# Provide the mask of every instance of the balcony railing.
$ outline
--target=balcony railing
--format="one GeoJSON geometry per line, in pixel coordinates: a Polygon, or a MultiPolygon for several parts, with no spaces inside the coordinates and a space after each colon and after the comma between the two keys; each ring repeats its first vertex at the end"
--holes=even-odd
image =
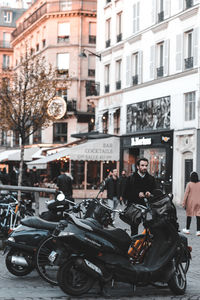
{"type": "Polygon", "coordinates": [[[77,101],[75,100],[68,100],[67,103],[67,112],[75,112],[77,109],[77,101]]]}
{"type": "Polygon", "coordinates": [[[117,36],[117,42],[123,41],[122,40],[122,33],[119,33],[117,36]]]}
{"type": "Polygon", "coordinates": [[[132,77],[132,85],[137,85],[138,83],[138,75],[137,74],[133,76],[132,77]]]}
{"type": "Polygon", "coordinates": [[[105,93],[109,93],[110,87],[110,85],[108,84],[106,85],[105,86],[105,93]]]}
{"type": "Polygon", "coordinates": [[[61,36],[63,37],[59,36],[57,38],[57,43],[69,43],[69,36],[61,36]]]}
{"type": "Polygon", "coordinates": [[[65,79],[69,77],[69,70],[67,69],[57,69],[57,76],[58,78],[62,78],[65,79]]]}
{"type": "Polygon", "coordinates": [[[186,9],[187,9],[191,8],[193,5],[193,0],[187,0],[185,1],[186,9]]]}
{"type": "Polygon", "coordinates": [[[164,71],[163,73],[164,69],[163,66],[161,66],[157,68],[157,77],[163,77],[164,71]]]}
{"type": "Polygon", "coordinates": [[[48,1],[45,3],[34,12],[17,27],[12,33],[13,38],[15,38],[28,28],[34,23],[38,21],[40,18],[46,14],[50,14],[62,12],[67,11],[96,11],[97,5],[95,0],[93,1],[83,1],[79,0],[71,1],[63,1],[59,0],[51,2],[48,1]]]}
{"type": "Polygon", "coordinates": [[[89,35],[89,43],[92,44],[96,44],[96,36],[92,35],[89,35]]]}
{"type": "Polygon", "coordinates": [[[162,12],[158,13],[158,22],[162,22],[164,19],[164,11],[160,11],[162,12]]]}
{"type": "Polygon", "coordinates": [[[121,80],[117,81],[116,82],[116,90],[122,89],[121,88],[121,80]]]}
{"type": "Polygon", "coordinates": [[[109,38],[106,42],[106,48],[110,47],[110,44],[111,40],[109,38]]]}
{"type": "Polygon", "coordinates": [[[0,43],[0,48],[11,48],[11,45],[9,41],[7,41],[1,40],[0,43]]]}
{"type": "Polygon", "coordinates": [[[100,85],[100,84],[92,80],[88,80],[87,82],[86,80],[86,97],[91,96],[97,96],[99,95],[100,85]]]}
{"type": "Polygon", "coordinates": [[[88,76],[93,77],[95,76],[95,69],[88,69],[88,76]]]}
{"type": "Polygon", "coordinates": [[[184,60],[185,64],[185,69],[188,69],[193,68],[193,57],[188,57],[190,58],[187,58],[184,60]]]}

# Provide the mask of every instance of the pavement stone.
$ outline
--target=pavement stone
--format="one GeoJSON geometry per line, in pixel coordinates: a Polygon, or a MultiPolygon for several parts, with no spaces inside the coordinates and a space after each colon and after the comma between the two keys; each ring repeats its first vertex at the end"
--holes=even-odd
{"type": "MultiPolygon", "coordinates": [[[[121,299],[125,300],[132,299],[136,300],[141,299],[157,300],[160,299],[169,299],[176,300],[174,299],[189,300],[200,300],[200,265],[199,260],[200,238],[195,235],[196,231],[196,219],[193,217],[191,227],[191,234],[187,235],[189,244],[192,248],[192,258],[190,267],[187,276],[187,289],[185,295],[181,296],[174,296],[168,288],[163,289],[159,289],[152,286],[144,287],[137,287],[136,291],[133,293],[131,285],[121,283],[115,284],[113,288],[107,289],[110,296],[103,296],[98,293],[99,289],[95,288],[89,293],[78,298],[65,295],[60,289],[59,287],[52,286],[41,279],[35,270],[29,275],[22,277],[16,277],[8,272],[5,265],[5,258],[2,251],[0,251],[0,300],[69,300],[86,299],[90,300],[99,299],[121,299]]],[[[180,225],[180,229],[184,228],[186,219],[185,212],[181,207],[177,207],[178,220],[180,225]]],[[[118,219],[116,219],[116,227],[119,226],[129,230],[129,226],[118,219]]],[[[40,199],[40,211],[44,211],[44,199],[40,199]]]]}

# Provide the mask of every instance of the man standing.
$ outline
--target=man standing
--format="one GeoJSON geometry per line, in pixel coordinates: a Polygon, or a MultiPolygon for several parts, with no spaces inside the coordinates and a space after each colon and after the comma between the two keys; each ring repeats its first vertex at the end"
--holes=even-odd
{"type": "Polygon", "coordinates": [[[127,199],[126,199],[122,196],[125,194],[125,190],[127,179],[126,170],[122,170],[121,175],[119,179],[119,198],[121,206],[123,202],[126,206],[127,199]]]}
{"type": "Polygon", "coordinates": [[[35,187],[39,187],[39,180],[40,182],[36,167],[34,166],[33,166],[30,176],[30,178],[31,186],[35,187]]]}
{"type": "MultiPolygon", "coordinates": [[[[127,206],[129,206],[133,203],[138,204],[145,205],[144,197],[149,198],[152,192],[156,187],[156,185],[155,178],[149,174],[147,170],[148,166],[148,159],[144,158],[140,158],[136,163],[137,171],[128,177],[124,192],[124,198],[128,200],[127,206]]],[[[134,235],[138,233],[138,226],[132,224],[131,229],[131,235],[134,235]]]]}
{"type": "MultiPolygon", "coordinates": [[[[105,189],[107,189],[107,192],[108,204],[112,209],[116,209],[117,205],[118,207],[119,199],[119,184],[118,186],[119,180],[117,174],[117,169],[113,169],[112,174],[106,179],[105,184],[105,189]]],[[[115,217],[115,213],[113,213],[113,220],[115,217]]]]}
{"type": "Polygon", "coordinates": [[[66,171],[63,167],[61,170],[61,175],[59,175],[57,179],[57,183],[58,189],[64,193],[66,198],[70,200],[72,200],[72,177],[68,174],[66,174],[66,171]]]}

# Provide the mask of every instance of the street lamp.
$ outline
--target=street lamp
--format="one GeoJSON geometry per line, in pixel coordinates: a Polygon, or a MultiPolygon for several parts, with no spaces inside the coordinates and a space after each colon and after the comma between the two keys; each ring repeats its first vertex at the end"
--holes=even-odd
{"type": "Polygon", "coordinates": [[[79,57],[86,58],[87,56],[85,52],[86,51],[87,51],[91,54],[99,58],[101,62],[101,54],[99,54],[99,55],[87,49],[83,49],[81,53],[80,52],[79,57]]]}

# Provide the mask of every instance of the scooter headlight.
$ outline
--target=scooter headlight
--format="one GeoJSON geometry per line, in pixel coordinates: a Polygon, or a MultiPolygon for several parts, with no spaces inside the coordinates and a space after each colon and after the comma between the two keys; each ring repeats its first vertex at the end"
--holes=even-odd
{"type": "Polygon", "coordinates": [[[74,235],[74,233],[65,231],[61,231],[58,236],[59,237],[63,237],[70,236],[74,235]]]}
{"type": "Polygon", "coordinates": [[[8,239],[7,240],[14,243],[15,241],[14,237],[8,237],[8,239]]]}

